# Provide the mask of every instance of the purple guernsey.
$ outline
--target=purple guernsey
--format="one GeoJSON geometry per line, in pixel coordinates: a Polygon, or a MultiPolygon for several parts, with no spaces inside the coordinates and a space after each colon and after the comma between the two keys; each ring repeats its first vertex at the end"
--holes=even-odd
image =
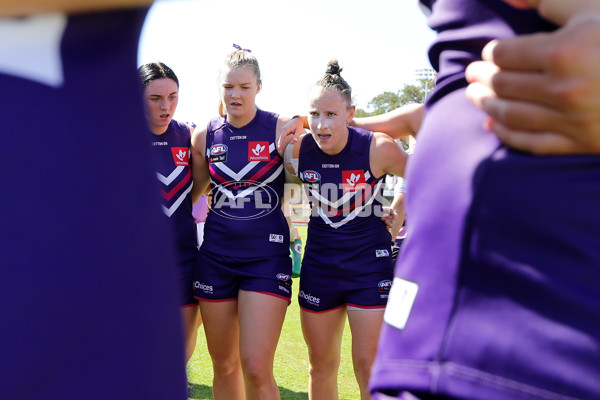
{"type": "Polygon", "coordinates": [[[193,297],[192,272],[198,256],[197,230],[192,211],[191,191],[193,182],[192,178],[190,152],[191,140],[190,129],[188,125],[172,120],[164,133],[160,135],[150,133],[151,145],[162,202],[162,209],[168,220],[177,243],[177,258],[178,272],[183,305],[195,303],[193,297]]]}
{"type": "Polygon", "coordinates": [[[373,133],[349,126],[348,143],[338,154],[328,155],[320,149],[310,134],[303,137],[299,154],[298,173],[311,204],[311,216],[308,226],[307,240],[302,265],[299,300],[301,307],[310,311],[321,312],[345,305],[363,308],[383,308],[387,302],[393,269],[393,261],[391,255],[391,237],[382,219],[382,202],[383,176],[374,177],[370,169],[369,151],[373,133]]]}
{"type": "Polygon", "coordinates": [[[235,243],[236,255],[246,257],[258,257],[274,255],[289,255],[289,229],[281,208],[285,178],[283,170],[283,161],[276,147],[276,135],[277,115],[266,111],[258,110],[255,118],[247,125],[239,129],[230,125],[225,118],[216,118],[209,123],[206,140],[206,158],[211,178],[212,199],[211,208],[204,227],[204,239],[202,249],[215,254],[231,254],[231,244],[235,243]]]}

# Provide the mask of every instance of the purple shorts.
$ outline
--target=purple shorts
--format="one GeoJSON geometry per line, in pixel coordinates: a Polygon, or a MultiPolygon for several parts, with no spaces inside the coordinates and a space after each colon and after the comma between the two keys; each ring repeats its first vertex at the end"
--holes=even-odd
{"type": "Polygon", "coordinates": [[[199,259],[194,276],[194,297],[201,301],[224,301],[237,299],[239,290],[262,292],[278,297],[290,300],[292,291],[292,261],[289,255],[282,255],[252,258],[243,258],[221,255],[200,249],[199,259]]]}
{"type": "Polygon", "coordinates": [[[319,312],[329,311],[343,306],[364,309],[381,309],[385,308],[392,282],[394,265],[391,255],[391,249],[388,243],[387,254],[381,249],[376,257],[375,250],[362,252],[363,256],[357,259],[330,262],[323,257],[313,256],[311,252],[305,252],[300,275],[300,288],[298,298],[300,307],[306,311],[319,312]]]}

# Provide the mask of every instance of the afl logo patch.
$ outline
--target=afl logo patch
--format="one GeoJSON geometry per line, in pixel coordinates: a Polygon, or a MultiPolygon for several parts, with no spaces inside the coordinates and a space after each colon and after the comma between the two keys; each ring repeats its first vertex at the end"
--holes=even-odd
{"type": "Polygon", "coordinates": [[[276,276],[277,279],[281,282],[286,282],[290,280],[291,278],[291,276],[287,274],[282,273],[278,273],[276,276]]]}
{"type": "Polygon", "coordinates": [[[390,280],[383,280],[378,283],[379,290],[382,292],[389,292],[392,286],[392,281],[390,280]]]}
{"type": "Polygon", "coordinates": [[[307,170],[302,173],[303,181],[307,182],[308,183],[316,183],[320,182],[321,178],[320,174],[318,172],[311,170],[307,170]]]}
{"type": "Polygon", "coordinates": [[[227,153],[228,149],[226,145],[222,144],[215,144],[217,145],[213,145],[210,149],[210,153],[209,162],[212,163],[221,162],[225,162],[227,159],[227,153]]]}

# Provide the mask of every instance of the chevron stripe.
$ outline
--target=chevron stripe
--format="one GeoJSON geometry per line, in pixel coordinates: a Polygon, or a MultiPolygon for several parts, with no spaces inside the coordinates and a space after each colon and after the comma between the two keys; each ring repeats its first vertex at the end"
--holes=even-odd
{"type": "Polygon", "coordinates": [[[179,190],[190,182],[192,177],[192,174],[190,169],[188,169],[188,172],[186,176],[176,185],[169,191],[168,192],[162,189],[161,190],[161,194],[165,200],[170,201],[171,199],[179,190]]]}
{"type": "Polygon", "coordinates": [[[281,158],[278,153],[275,157],[273,157],[271,161],[258,171],[251,177],[247,180],[251,181],[255,181],[260,179],[276,165],[281,161],[281,158]]]}
{"type": "Polygon", "coordinates": [[[192,189],[192,185],[190,185],[180,196],[176,201],[171,207],[166,207],[162,204],[163,212],[169,217],[171,217],[173,213],[177,210],[186,197],[191,191],[192,189]]]}
{"type": "Polygon", "coordinates": [[[241,197],[245,197],[250,194],[257,189],[262,187],[266,185],[276,179],[283,171],[283,165],[280,165],[274,173],[270,177],[254,186],[249,187],[245,189],[237,194],[233,194],[233,192],[227,189],[222,186],[224,184],[214,181],[211,177],[211,183],[218,191],[226,196],[231,199],[236,199],[241,197]]]}
{"type": "Polygon", "coordinates": [[[341,209],[338,208],[334,216],[336,217],[346,212],[355,208],[359,204],[363,204],[367,198],[371,195],[375,195],[374,188],[377,182],[373,181],[367,188],[361,191],[361,195],[359,199],[341,209]]]}
{"type": "Polygon", "coordinates": [[[157,177],[161,183],[162,183],[167,186],[169,186],[182,172],[186,167],[184,166],[177,166],[171,173],[168,177],[166,177],[158,172],[156,172],[157,177]]]}
{"type": "Polygon", "coordinates": [[[375,199],[375,195],[379,190],[383,183],[383,180],[380,180],[375,187],[373,194],[365,204],[361,206],[355,208],[350,214],[340,221],[334,222],[328,217],[321,207],[317,206],[318,215],[322,218],[323,221],[333,228],[336,229],[344,225],[355,218],[364,208],[372,203],[375,199]]]}
{"type": "MultiPolygon", "coordinates": [[[[253,168],[262,161],[251,161],[242,168],[239,172],[235,172],[226,165],[222,163],[217,163],[213,164],[215,171],[220,171],[224,175],[228,176],[232,181],[242,181],[245,175],[250,172],[253,168]]],[[[276,149],[274,143],[271,143],[269,147],[269,151],[272,155],[276,149]]],[[[209,157],[209,149],[207,149],[207,157],[209,157]]],[[[279,153],[277,151],[277,157],[279,157],[279,153]]]]}
{"type": "MultiPolygon", "coordinates": [[[[319,192],[313,191],[313,198],[317,200],[321,204],[325,204],[333,208],[339,208],[339,206],[345,203],[355,196],[356,192],[348,192],[344,194],[341,198],[334,202],[329,201],[326,197],[321,196],[319,192]]],[[[370,172],[365,170],[365,181],[368,181],[371,177],[370,172]]]]}

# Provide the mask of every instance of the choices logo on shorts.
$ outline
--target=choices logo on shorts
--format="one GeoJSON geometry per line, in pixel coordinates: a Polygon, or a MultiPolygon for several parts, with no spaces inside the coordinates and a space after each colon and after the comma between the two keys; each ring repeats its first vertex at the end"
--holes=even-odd
{"type": "Polygon", "coordinates": [[[314,296],[308,293],[303,292],[305,291],[300,291],[299,293],[299,297],[305,299],[307,302],[308,303],[314,306],[319,306],[320,302],[320,298],[314,296]]]}
{"type": "Polygon", "coordinates": [[[198,281],[194,281],[194,288],[200,290],[205,294],[213,294],[213,286],[209,285],[207,285],[198,281]]]}
{"type": "Polygon", "coordinates": [[[248,220],[257,219],[265,216],[276,210],[281,208],[279,194],[270,186],[254,181],[239,181],[237,182],[227,182],[213,187],[212,192],[213,200],[211,204],[211,211],[222,217],[238,220],[248,220]]]}

